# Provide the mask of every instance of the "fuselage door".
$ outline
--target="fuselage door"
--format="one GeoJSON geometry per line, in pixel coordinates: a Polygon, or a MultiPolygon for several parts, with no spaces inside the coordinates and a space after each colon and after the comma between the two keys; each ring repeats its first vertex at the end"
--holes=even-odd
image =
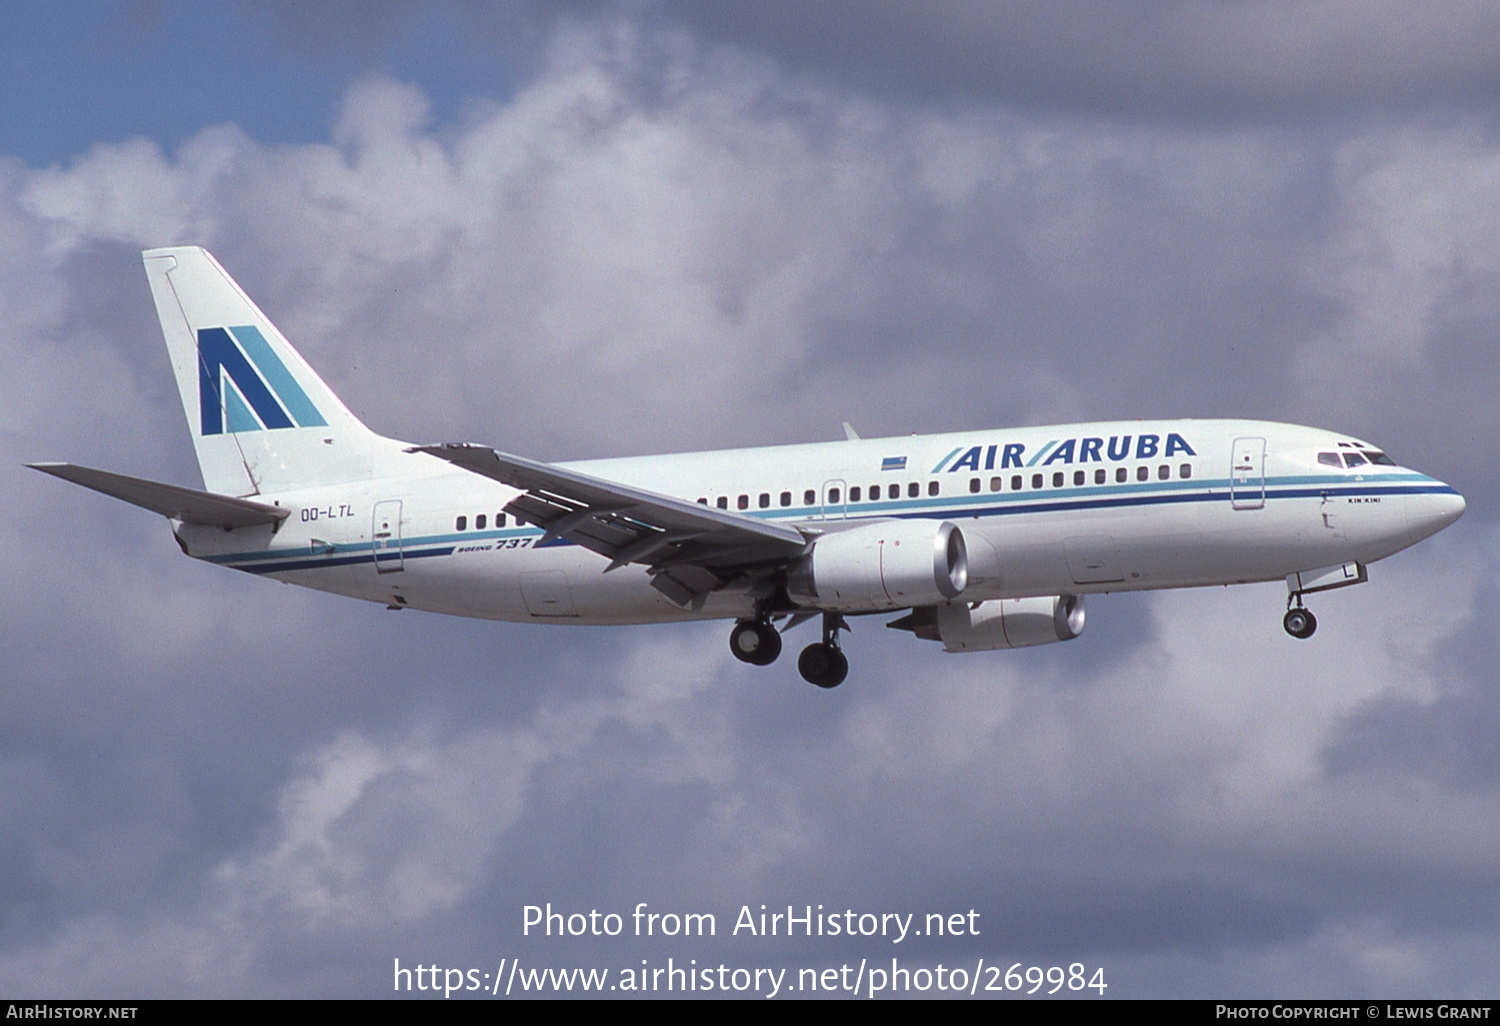
{"type": "Polygon", "coordinates": [[[384,500],[375,503],[372,521],[372,553],[377,572],[382,573],[400,572],[404,570],[401,530],[402,500],[384,500]]]}
{"type": "Polygon", "coordinates": [[[1230,481],[1231,508],[1238,510],[1251,510],[1263,508],[1265,503],[1265,485],[1264,470],[1266,442],[1264,438],[1238,438],[1233,442],[1230,481]]]}

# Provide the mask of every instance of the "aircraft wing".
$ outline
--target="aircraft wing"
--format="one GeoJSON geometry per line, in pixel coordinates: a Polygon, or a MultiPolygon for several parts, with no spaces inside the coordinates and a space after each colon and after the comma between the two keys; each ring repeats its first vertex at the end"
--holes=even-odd
{"type": "Polygon", "coordinates": [[[647,565],[656,589],[685,606],[742,574],[783,564],[807,551],[808,537],[794,528],[656,493],[472,444],[420,446],[408,451],[423,452],[524,492],[505,506],[507,512],[546,530],[542,544],[559,537],[609,558],[605,573],[632,562],[647,565]]]}
{"type": "Polygon", "coordinates": [[[232,528],[280,524],[289,514],[289,510],[247,499],[214,494],[66,463],[32,463],[30,467],[185,523],[232,528]]]}

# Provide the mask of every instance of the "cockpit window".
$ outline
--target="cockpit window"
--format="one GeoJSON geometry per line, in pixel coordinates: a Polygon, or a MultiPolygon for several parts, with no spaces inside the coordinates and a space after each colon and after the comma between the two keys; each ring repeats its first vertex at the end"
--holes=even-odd
{"type": "Polygon", "coordinates": [[[1344,467],[1352,469],[1370,464],[1385,466],[1397,465],[1385,453],[1375,450],[1365,449],[1360,451],[1326,452],[1318,453],[1318,464],[1337,468],[1344,467]]]}

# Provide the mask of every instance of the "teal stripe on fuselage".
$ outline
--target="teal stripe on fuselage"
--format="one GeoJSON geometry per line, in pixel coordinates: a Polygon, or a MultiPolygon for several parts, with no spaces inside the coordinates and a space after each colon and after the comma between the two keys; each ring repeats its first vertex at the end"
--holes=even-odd
{"type": "MultiPolygon", "coordinates": [[[[1228,501],[1228,478],[1217,479],[1101,485],[1006,493],[986,493],[947,497],[939,506],[923,498],[852,504],[846,517],[826,518],[809,516],[809,507],[746,511],[746,515],[768,520],[791,520],[817,525],[833,520],[857,520],[884,517],[938,519],[947,516],[977,517],[1228,501]]],[[[1409,472],[1357,482],[1329,475],[1293,476],[1266,480],[1265,501],[1299,498],[1417,494],[1457,494],[1453,488],[1424,475],[1409,472]]],[[[334,544],[332,549],[312,552],[302,547],[205,556],[203,560],[259,574],[373,562],[372,543],[364,541],[334,544]]],[[[541,528],[524,527],[487,531],[454,532],[403,539],[400,551],[404,559],[451,554],[458,545],[522,537],[541,537],[541,528]]],[[[560,539],[551,544],[572,544],[560,539]]]]}

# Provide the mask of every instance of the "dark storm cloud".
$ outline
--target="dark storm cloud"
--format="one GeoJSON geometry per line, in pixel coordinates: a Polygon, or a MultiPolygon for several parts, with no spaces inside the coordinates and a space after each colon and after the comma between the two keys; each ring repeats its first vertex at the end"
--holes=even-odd
{"type": "Polygon", "coordinates": [[[1414,110],[1431,104],[1490,111],[1500,90],[1500,13],[1487,3],[1291,2],[1196,3],[1189,0],[1067,3],[955,1],[933,5],[890,0],[806,4],[788,0],[748,5],[662,0],[666,16],[724,42],[766,50],[798,70],[835,77],[901,102],[916,98],[1014,105],[1037,114],[1111,119],[1130,118],[1203,124],[1268,121],[1302,123],[1339,115],[1414,110]]]}
{"type": "MultiPolygon", "coordinates": [[[[1022,0],[1006,3],[960,0],[927,5],[904,0],[833,0],[815,5],[786,0],[733,4],[684,0],[574,0],[484,5],[390,3],[257,3],[240,9],[291,48],[346,61],[351,54],[398,63],[411,38],[444,38],[462,64],[512,64],[536,71],[549,40],[571,23],[610,22],[637,30],[683,28],[708,42],[773,58],[784,69],[902,104],[1005,106],[1035,115],[1110,121],[1141,119],[1200,127],[1239,123],[1309,125],[1332,119],[1418,114],[1435,108],[1466,109],[1488,116],[1500,91],[1500,15],[1484,0],[1445,2],[1252,0],[1233,3],[1204,3],[1193,0],[1022,0]]],[[[635,83],[648,91],[654,87],[647,73],[635,83]]],[[[723,61],[727,55],[708,50],[703,59],[723,61]]]]}

